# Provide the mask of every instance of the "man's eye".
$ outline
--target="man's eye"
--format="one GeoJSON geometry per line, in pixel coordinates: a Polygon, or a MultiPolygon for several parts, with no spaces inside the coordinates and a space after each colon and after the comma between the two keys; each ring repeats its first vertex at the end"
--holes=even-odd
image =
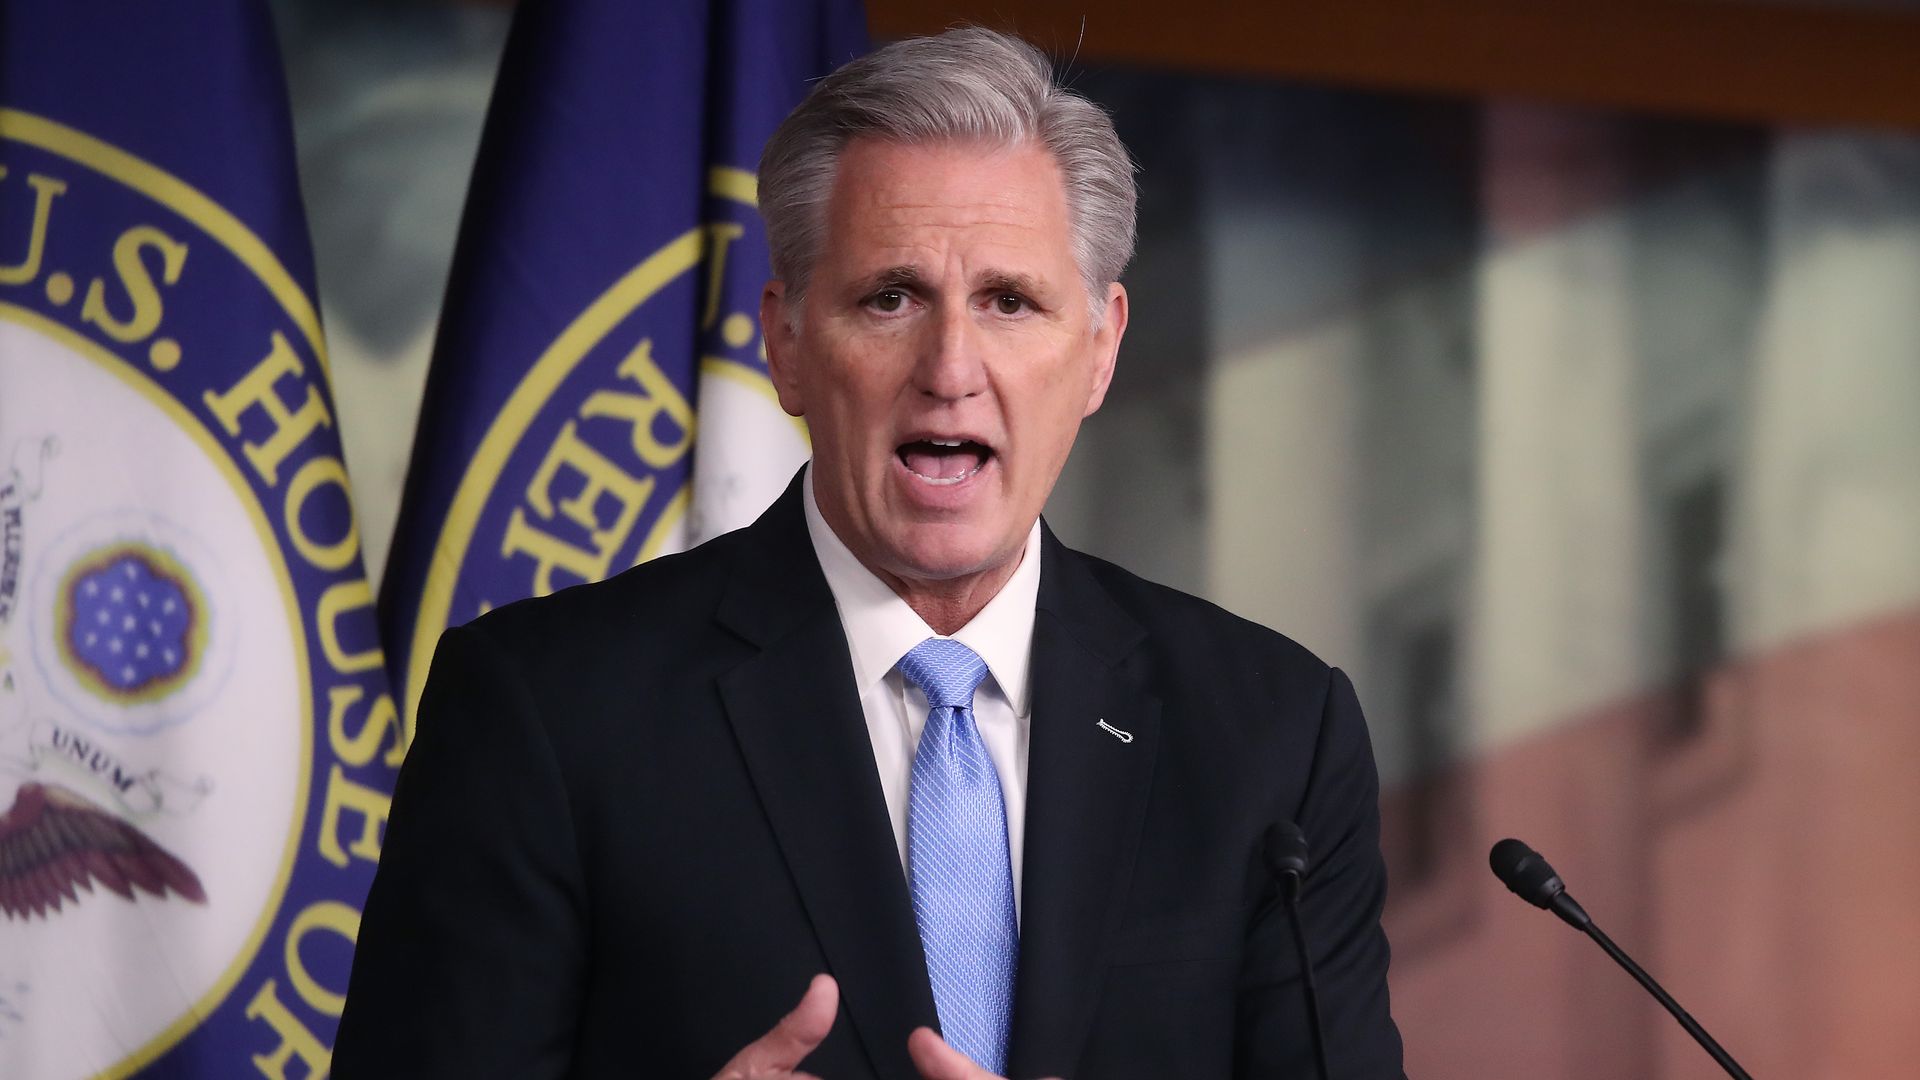
{"type": "Polygon", "coordinates": [[[995,300],[996,311],[1004,315],[1017,315],[1027,306],[1025,300],[1016,294],[1006,293],[998,296],[995,300]]]}
{"type": "Polygon", "coordinates": [[[905,297],[901,291],[890,289],[881,291],[874,296],[870,302],[875,309],[884,313],[892,313],[898,311],[904,303],[905,297]]]}

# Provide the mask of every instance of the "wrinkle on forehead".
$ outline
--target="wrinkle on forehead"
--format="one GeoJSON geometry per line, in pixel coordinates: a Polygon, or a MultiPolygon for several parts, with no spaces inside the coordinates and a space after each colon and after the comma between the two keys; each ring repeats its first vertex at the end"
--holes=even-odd
{"type": "Polygon", "coordinates": [[[1049,211],[1065,212],[1065,181],[1050,153],[1037,144],[1022,143],[1009,145],[964,143],[906,144],[857,141],[844,151],[830,201],[830,211],[856,225],[877,215],[881,220],[911,219],[914,223],[941,226],[979,224],[1027,227],[1049,211]],[[981,175],[1007,168],[1022,170],[1030,163],[1017,159],[1038,157],[1053,181],[1040,205],[1035,205],[1030,186],[1013,180],[1003,188],[977,183],[981,175]],[[865,168],[863,184],[841,183],[851,165],[865,168]],[[862,200],[859,206],[846,205],[857,194],[862,200]]]}
{"type": "Polygon", "coordinates": [[[857,143],[844,155],[829,210],[828,262],[838,262],[844,274],[875,281],[904,268],[923,281],[938,277],[958,260],[969,278],[986,287],[1031,288],[1060,276],[1078,280],[1066,218],[1065,184],[1050,153],[1036,144],[995,145],[857,143]],[[1034,172],[1036,165],[1050,181],[1036,194],[1034,172]],[[1008,174],[1004,186],[990,182],[1003,169],[1008,174]]]}
{"type": "Polygon", "coordinates": [[[1044,227],[1043,215],[1009,197],[1003,202],[956,203],[952,202],[887,202],[877,198],[864,207],[851,208],[843,222],[864,239],[885,244],[898,233],[928,231],[946,234],[980,231],[988,241],[1003,238],[1012,243],[1044,227]]]}

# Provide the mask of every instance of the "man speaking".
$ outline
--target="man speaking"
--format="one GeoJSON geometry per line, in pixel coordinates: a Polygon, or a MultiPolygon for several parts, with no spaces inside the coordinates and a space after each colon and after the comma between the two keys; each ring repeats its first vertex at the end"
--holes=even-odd
{"type": "Polygon", "coordinates": [[[502,608],[442,637],[364,918],[333,1065],[340,1080],[374,1077],[930,1077],[1311,1077],[1314,1045],[1288,922],[1260,848],[1272,822],[1297,821],[1316,853],[1301,901],[1334,1077],[1399,1078],[1402,1048],[1388,1008],[1376,778],[1361,713],[1348,680],[1282,636],[1062,546],[1038,519],[1083,419],[1102,403],[1129,314],[1119,277],[1134,244],[1135,194],[1130,159],[1101,110],[1055,83],[1045,56],[1011,37],[972,28],[887,46],[824,79],[773,135],[760,165],[760,199],[775,262],[760,314],[780,403],[810,425],[813,461],[754,525],[608,580],[502,608]]]}

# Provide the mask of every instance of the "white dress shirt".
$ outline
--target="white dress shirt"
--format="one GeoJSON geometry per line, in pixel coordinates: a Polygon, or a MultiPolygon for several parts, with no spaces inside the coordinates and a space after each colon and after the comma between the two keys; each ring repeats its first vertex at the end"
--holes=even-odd
{"type": "MultiPolygon", "coordinates": [[[[924,692],[907,681],[895,667],[902,656],[935,633],[895,592],[862,564],[826,523],[817,506],[809,465],[803,484],[806,521],[813,547],[834,598],[849,647],[855,681],[903,868],[907,868],[907,819],[912,762],[930,708],[924,692]]],[[[1020,913],[1024,817],[1030,724],[1029,665],[1040,572],[1040,532],[1037,520],[1029,533],[1018,568],[1001,589],[971,621],[952,635],[983,658],[990,672],[973,697],[975,722],[1000,780],[1005,810],[1016,915],[1020,913]]]]}

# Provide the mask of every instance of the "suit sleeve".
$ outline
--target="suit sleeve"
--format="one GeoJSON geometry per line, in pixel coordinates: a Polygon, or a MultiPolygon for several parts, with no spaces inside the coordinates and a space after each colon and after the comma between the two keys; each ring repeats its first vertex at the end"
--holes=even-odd
{"type": "Polygon", "coordinates": [[[584,891],[572,818],[560,769],[513,659],[475,627],[447,631],[435,655],[418,714],[417,733],[397,782],[379,867],[365,907],[332,1066],[337,1080],[509,1077],[530,1080],[563,1076],[568,1070],[585,964],[586,926],[584,891]]]}
{"type": "MultiPolygon", "coordinates": [[[[1312,860],[1299,903],[1321,1007],[1330,1073],[1334,1080],[1403,1080],[1402,1042],[1390,1012],[1387,979],[1390,949],[1381,923],[1387,879],[1380,846],[1377,773],[1364,720],[1350,680],[1336,668],[1330,672],[1308,784],[1294,818],[1307,836],[1312,860]]],[[[1276,898],[1264,908],[1252,931],[1239,997],[1235,1075],[1247,1077],[1315,1076],[1298,961],[1287,914],[1276,898]]]]}

